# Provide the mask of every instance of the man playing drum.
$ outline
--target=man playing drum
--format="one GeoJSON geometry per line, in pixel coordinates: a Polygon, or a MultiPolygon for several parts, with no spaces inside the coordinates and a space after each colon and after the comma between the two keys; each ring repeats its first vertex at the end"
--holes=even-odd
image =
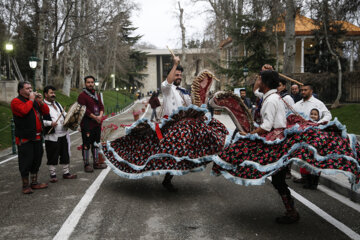
{"type": "Polygon", "coordinates": [[[107,167],[105,163],[99,161],[98,152],[98,147],[94,145],[95,142],[100,143],[101,129],[102,120],[104,109],[104,107],[99,94],[96,93],[94,88],[95,82],[95,78],[92,76],[87,76],[84,78],[85,86],[82,93],[78,97],[78,103],[86,106],[86,111],[80,125],[81,127],[82,137],[83,143],[82,148],[82,152],[84,164],[84,168],[85,172],[93,172],[93,169],[103,169],[107,167]],[[93,167],[91,167],[89,163],[90,153],[90,147],[92,152],[93,160],[93,167]]]}

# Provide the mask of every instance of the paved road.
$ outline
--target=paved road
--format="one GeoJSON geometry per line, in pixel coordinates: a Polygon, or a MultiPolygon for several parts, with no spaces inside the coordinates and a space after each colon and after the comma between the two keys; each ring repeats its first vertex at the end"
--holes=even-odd
{"type": "MultiPolygon", "coordinates": [[[[162,176],[158,176],[135,180],[122,179],[108,169],[95,171],[94,173],[84,173],[81,158],[81,152],[76,149],[81,143],[81,136],[77,133],[72,135],[72,145],[71,170],[80,177],[75,180],[66,180],[60,179],[58,183],[52,184],[45,190],[40,190],[30,195],[22,195],[21,190],[21,182],[16,158],[3,163],[4,159],[0,159],[0,239],[71,239],[268,239],[339,239],[360,238],[360,205],[356,204],[352,208],[320,191],[305,190],[289,182],[290,187],[298,194],[296,204],[301,216],[300,223],[287,226],[277,225],[273,219],[284,211],[280,198],[269,182],[261,186],[246,187],[237,185],[221,177],[210,176],[211,165],[205,171],[174,178],[174,183],[180,190],[176,193],[169,193],[161,187],[162,176]],[[324,212],[317,210],[316,206],[324,212]]],[[[109,120],[118,123],[128,124],[132,122],[132,116],[130,112],[109,120]]],[[[48,173],[44,157],[40,172],[40,179],[48,182],[48,173]]],[[[137,103],[134,108],[140,109],[143,104],[137,103]]],[[[146,114],[146,118],[150,116],[149,110],[146,114]]],[[[120,136],[125,131],[119,131],[120,136]]]]}

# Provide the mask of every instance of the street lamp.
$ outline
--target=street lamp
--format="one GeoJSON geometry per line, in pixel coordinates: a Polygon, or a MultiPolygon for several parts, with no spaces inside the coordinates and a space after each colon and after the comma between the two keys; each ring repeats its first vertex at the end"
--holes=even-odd
{"type": "Polygon", "coordinates": [[[245,83],[246,81],[246,77],[247,79],[248,73],[249,71],[247,67],[245,66],[243,69],[243,74],[245,78],[245,83]]]}
{"type": "MultiPolygon", "coordinates": [[[[125,107],[126,105],[126,95],[124,93],[124,97],[125,107]]],[[[126,85],[124,88],[126,94],[126,85]]]]}
{"type": "Polygon", "coordinates": [[[7,64],[7,80],[10,80],[10,73],[11,69],[10,60],[10,52],[14,51],[13,50],[13,44],[9,42],[10,43],[6,43],[5,46],[5,51],[6,49],[8,59],[7,64]]]}
{"type": "Polygon", "coordinates": [[[119,88],[118,87],[114,90],[116,90],[117,94],[116,109],[117,112],[118,107],[119,109],[118,100],[118,96],[119,88]]]}
{"type": "Polygon", "coordinates": [[[34,74],[33,85],[34,91],[36,91],[36,84],[35,80],[36,70],[38,58],[34,56],[31,56],[29,59],[29,64],[30,68],[34,70],[34,74]]]}
{"type": "Polygon", "coordinates": [[[110,76],[112,79],[112,88],[115,89],[115,74],[111,74],[110,76]]]}

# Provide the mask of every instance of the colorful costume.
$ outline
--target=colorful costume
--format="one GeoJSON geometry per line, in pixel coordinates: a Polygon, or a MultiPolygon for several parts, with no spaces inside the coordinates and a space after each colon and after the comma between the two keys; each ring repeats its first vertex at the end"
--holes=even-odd
{"type": "MultiPolygon", "coordinates": [[[[305,167],[314,172],[322,172],[326,174],[333,174],[341,172],[348,176],[355,189],[359,187],[360,168],[359,161],[360,148],[354,135],[348,135],[344,126],[336,119],[325,125],[317,124],[294,115],[288,116],[286,129],[274,129],[264,136],[258,136],[257,134],[242,136],[238,134],[229,133],[223,124],[212,118],[205,107],[198,107],[193,105],[187,108],[181,107],[167,120],[163,119],[161,125],[156,125],[145,119],[137,120],[127,131],[126,135],[111,142],[103,143],[101,153],[106,159],[107,164],[120,176],[135,179],[158,174],[164,174],[169,172],[174,175],[180,175],[193,171],[202,170],[208,162],[213,162],[213,173],[224,177],[238,184],[245,185],[259,185],[265,182],[266,177],[274,175],[285,166],[292,162],[305,167]]],[[[222,108],[228,111],[238,129],[249,133],[254,128],[250,113],[240,98],[233,93],[217,93],[210,104],[216,108],[222,108]]],[[[192,90],[193,103],[202,103],[201,84],[195,83],[192,90]]],[[[206,82],[203,86],[209,86],[206,82]]]]}

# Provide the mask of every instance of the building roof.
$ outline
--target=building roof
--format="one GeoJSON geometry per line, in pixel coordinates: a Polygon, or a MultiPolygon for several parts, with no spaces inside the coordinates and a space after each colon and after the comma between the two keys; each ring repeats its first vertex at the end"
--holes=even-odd
{"type": "MultiPolygon", "coordinates": [[[[170,55],[170,51],[167,49],[136,49],[138,50],[147,53],[148,56],[163,55],[170,55]]],[[[206,48],[192,48],[188,49],[185,49],[185,53],[188,54],[206,54],[211,52],[213,50],[206,48]]],[[[181,55],[182,50],[180,49],[173,49],[174,54],[179,55],[181,55]]]]}
{"type": "MultiPolygon", "coordinates": [[[[295,36],[309,36],[313,35],[313,31],[318,29],[318,25],[315,25],[314,20],[311,19],[299,14],[297,14],[295,20],[295,36]]],[[[345,21],[337,21],[334,23],[341,24],[342,24],[342,28],[346,31],[346,36],[360,36],[360,27],[345,21]]],[[[276,25],[276,28],[277,32],[284,33],[285,31],[285,23],[282,19],[282,21],[276,25]]],[[[228,37],[228,38],[220,42],[219,48],[220,47],[221,48],[227,45],[232,42],[232,41],[231,37],[228,37]]]]}

